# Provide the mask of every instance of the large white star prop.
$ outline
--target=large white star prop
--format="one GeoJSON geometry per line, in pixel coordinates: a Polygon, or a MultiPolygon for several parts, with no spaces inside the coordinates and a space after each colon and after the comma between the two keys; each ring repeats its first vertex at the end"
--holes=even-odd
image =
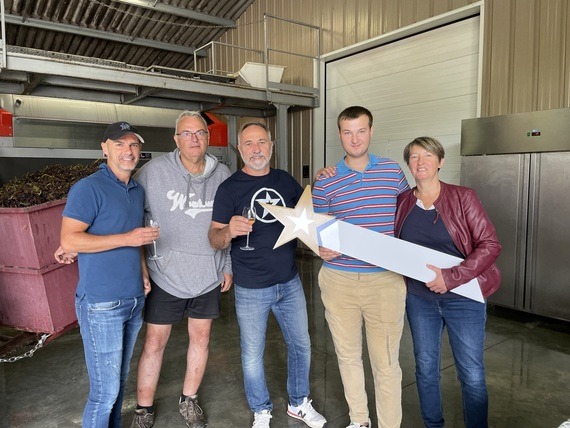
{"type": "Polygon", "coordinates": [[[259,203],[269,212],[284,226],[283,230],[274,246],[276,248],[294,239],[298,238],[310,248],[318,255],[319,251],[317,227],[336,220],[334,217],[322,214],[314,213],[310,186],[307,186],[304,191],[295,208],[291,208],[280,206],[276,206],[265,203],[259,203]]]}
{"type": "MultiPolygon", "coordinates": [[[[331,216],[314,213],[310,188],[307,186],[295,208],[290,208],[262,203],[260,204],[285,226],[274,247],[275,248],[296,238],[300,239],[317,254],[319,254],[319,244],[327,248],[409,277],[425,282],[431,281],[434,277],[434,272],[427,268],[427,263],[442,268],[447,268],[458,265],[462,259],[380,233],[346,222],[337,220],[331,216]]],[[[476,277],[468,282],[449,291],[462,295],[480,302],[485,302],[476,277]]]]}

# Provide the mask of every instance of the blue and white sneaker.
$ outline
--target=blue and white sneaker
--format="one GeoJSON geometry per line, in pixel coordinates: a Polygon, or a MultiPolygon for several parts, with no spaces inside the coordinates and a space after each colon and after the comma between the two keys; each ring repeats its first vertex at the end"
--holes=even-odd
{"type": "Polygon", "coordinates": [[[315,410],[311,404],[311,400],[305,397],[300,405],[296,406],[288,405],[287,415],[291,417],[303,421],[307,425],[312,428],[321,428],[326,427],[327,422],[325,418],[319,413],[315,410]]]}

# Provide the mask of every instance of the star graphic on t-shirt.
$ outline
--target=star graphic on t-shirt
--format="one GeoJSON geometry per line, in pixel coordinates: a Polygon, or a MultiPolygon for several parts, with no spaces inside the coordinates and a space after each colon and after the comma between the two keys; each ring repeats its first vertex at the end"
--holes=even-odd
{"type": "Polygon", "coordinates": [[[332,221],[336,221],[335,217],[327,215],[315,213],[313,209],[310,186],[307,186],[304,191],[295,208],[271,205],[264,202],[260,204],[275,217],[278,221],[285,226],[274,247],[274,249],[298,237],[318,255],[319,253],[317,228],[322,225],[332,221]]]}
{"type": "MultiPolygon", "coordinates": [[[[283,199],[276,191],[272,189],[265,188],[259,190],[254,196],[254,201],[261,205],[266,204],[273,206],[284,205],[283,199]]],[[[264,207],[263,213],[257,215],[258,219],[262,222],[271,212],[264,207]]],[[[275,220],[271,218],[270,222],[274,222],[275,220]]]]}

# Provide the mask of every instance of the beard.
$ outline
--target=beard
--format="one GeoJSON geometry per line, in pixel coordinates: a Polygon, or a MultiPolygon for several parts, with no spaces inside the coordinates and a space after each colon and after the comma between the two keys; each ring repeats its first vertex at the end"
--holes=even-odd
{"type": "Polygon", "coordinates": [[[241,156],[244,163],[247,167],[255,171],[261,171],[265,169],[269,164],[272,156],[273,149],[272,147],[267,158],[265,156],[252,159],[250,158],[249,160],[243,157],[243,155],[241,156]]]}

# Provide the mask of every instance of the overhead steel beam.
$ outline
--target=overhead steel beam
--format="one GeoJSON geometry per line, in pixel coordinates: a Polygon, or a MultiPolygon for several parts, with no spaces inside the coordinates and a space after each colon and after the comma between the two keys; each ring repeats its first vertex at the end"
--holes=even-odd
{"type": "Polygon", "coordinates": [[[232,100],[220,100],[220,103],[214,103],[200,102],[200,110],[210,112],[222,114],[228,116],[251,117],[257,117],[264,118],[276,116],[276,109],[274,104],[260,105],[248,105],[241,103],[233,103],[232,100]]]}
{"type": "MultiPolygon", "coordinates": [[[[107,92],[116,92],[126,94],[130,94],[137,95],[137,87],[126,83],[114,83],[91,80],[87,80],[83,78],[68,77],[60,76],[46,76],[43,80],[43,84],[55,87],[59,87],[78,88],[88,90],[107,92]]],[[[0,75],[1,80],[2,75],[0,75]]]]}
{"type": "Polygon", "coordinates": [[[41,84],[45,76],[44,74],[33,73],[29,75],[29,82],[24,86],[24,90],[21,95],[26,95],[31,94],[38,85],[41,84]]]}
{"type": "Polygon", "coordinates": [[[2,81],[12,81],[22,83],[24,83],[28,81],[28,73],[24,71],[15,71],[7,69],[0,69],[0,76],[2,81]]]}
{"type": "Polygon", "coordinates": [[[227,116],[250,117],[255,117],[264,118],[271,117],[275,116],[275,109],[273,106],[269,106],[265,109],[252,107],[228,106],[205,106],[202,102],[201,104],[203,111],[207,111],[227,116]]]}
{"type": "Polygon", "coordinates": [[[147,97],[148,96],[158,91],[158,88],[141,88],[137,91],[137,95],[123,95],[123,104],[134,104],[135,102],[147,97]]]}
{"type": "Polygon", "coordinates": [[[72,63],[51,58],[40,58],[16,54],[8,52],[7,61],[7,68],[11,70],[18,70],[33,73],[42,73],[49,69],[51,75],[75,77],[80,77],[91,80],[115,83],[121,83],[128,82],[132,85],[165,90],[188,92],[213,95],[224,98],[240,99],[247,103],[247,100],[312,108],[316,106],[316,99],[311,96],[305,96],[280,92],[274,92],[270,94],[272,100],[268,99],[267,91],[263,89],[240,87],[230,84],[214,83],[193,79],[185,79],[140,71],[132,71],[91,64],[72,63]]]}
{"type": "Polygon", "coordinates": [[[21,95],[23,91],[24,85],[23,83],[5,82],[0,82],[0,91],[1,93],[12,94],[21,95]]]}
{"type": "Polygon", "coordinates": [[[224,27],[236,27],[236,21],[198,12],[191,10],[170,5],[157,2],[158,1],[138,0],[113,0],[117,2],[144,8],[151,10],[200,21],[224,27]]]}
{"type": "MultiPolygon", "coordinates": [[[[187,47],[158,41],[135,37],[135,38],[115,33],[90,29],[82,27],[70,25],[30,18],[25,18],[17,15],[5,14],[5,23],[10,24],[38,28],[51,31],[55,31],[107,40],[127,44],[141,46],[168,51],[192,55],[197,50],[193,47],[187,47]]],[[[196,54],[200,56],[206,56],[207,52],[198,51],[196,54]]]]}
{"type": "Polygon", "coordinates": [[[87,90],[85,89],[44,86],[38,86],[31,95],[41,97],[45,97],[63,99],[68,99],[88,101],[101,102],[117,104],[122,104],[122,99],[121,95],[122,94],[87,90]]]}
{"type": "Polygon", "coordinates": [[[182,100],[200,100],[200,102],[207,102],[218,105],[221,104],[222,100],[219,96],[207,94],[199,93],[187,92],[179,91],[165,90],[156,92],[153,96],[173,99],[182,100]]]}
{"type": "Polygon", "coordinates": [[[187,110],[200,110],[200,103],[192,101],[172,100],[167,99],[155,98],[151,96],[140,100],[132,105],[146,107],[164,108],[182,111],[187,110]]]}

